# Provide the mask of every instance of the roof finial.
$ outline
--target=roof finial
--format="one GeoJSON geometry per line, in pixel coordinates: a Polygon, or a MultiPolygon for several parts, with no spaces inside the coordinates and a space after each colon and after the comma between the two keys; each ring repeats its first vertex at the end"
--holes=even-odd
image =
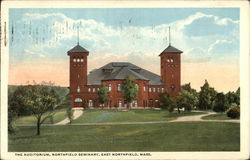
{"type": "Polygon", "coordinates": [[[77,45],[79,45],[79,26],[77,26],[77,45]]]}
{"type": "Polygon", "coordinates": [[[170,29],[170,25],[169,27],[169,46],[171,46],[171,40],[170,29]]]}

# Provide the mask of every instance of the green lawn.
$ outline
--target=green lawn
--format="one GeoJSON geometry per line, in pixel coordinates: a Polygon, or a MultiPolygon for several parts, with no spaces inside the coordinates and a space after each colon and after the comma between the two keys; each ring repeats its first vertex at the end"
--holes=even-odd
{"type": "MultiPolygon", "coordinates": [[[[18,117],[18,119],[14,122],[17,124],[36,124],[36,118],[33,116],[20,116],[22,117],[18,117]]],[[[56,123],[60,121],[61,121],[67,117],[66,114],[66,109],[59,109],[54,112],[56,112],[54,116],[53,117],[53,122],[56,123]]],[[[44,124],[51,124],[52,122],[50,118],[49,118],[45,120],[44,124]]]]}
{"type": "Polygon", "coordinates": [[[113,110],[85,110],[83,115],[77,119],[72,122],[75,123],[91,123],[110,122],[138,122],[157,121],[167,121],[175,119],[180,116],[195,115],[203,114],[206,112],[182,112],[179,114],[176,112],[170,113],[166,110],[157,110],[148,109],[144,110],[130,110],[123,112],[125,111],[113,110]]]}
{"type": "Polygon", "coordinates": [[[229,120],[232,118],[228,117],[227,117],[226,113],[219,113],[215,114],[202,117],[202,119],[207,120],[229,120]]]}
{"type": "Polygon", "coordinates": [[[41,136],[35,136],[36,131],[36,127],[18,127],[19,131],[14,135],[9,135],[9,151],[21,152],[46,151],[240,151],[240,123],[216,122],[172,122],[174,123],[156,124],[130,125],[115,125],[93,126],[68,125],[64,126],[43,126],[41,129],[41,136]]]}

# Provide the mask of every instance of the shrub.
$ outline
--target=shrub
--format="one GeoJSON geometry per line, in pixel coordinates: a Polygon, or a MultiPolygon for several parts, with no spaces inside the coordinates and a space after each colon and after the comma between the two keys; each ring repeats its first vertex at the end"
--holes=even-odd
{"type": "Polygon", "coordinates": [[[233,103],[230,108],[226,111],[228,117],[235,119],[240,117],[240,107],[235,103],[233,103]]]}

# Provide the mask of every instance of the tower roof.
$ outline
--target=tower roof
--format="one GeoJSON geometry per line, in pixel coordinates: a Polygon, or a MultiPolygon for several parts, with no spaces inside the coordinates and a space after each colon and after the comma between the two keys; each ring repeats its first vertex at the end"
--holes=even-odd
{"type": "Polygon", "coordinates": [[[159,56],[166,53],[174,53],[179,54],[184,53],[182,51],[170,45],[159,55],[159,56]]]}
{"type": "Polygon", "coordinates": [[[88,55],[89,51],[88,51],[84,48],[78,44],[76,46],[71,49],[67,52],[69,56],[70,53],[87,53],[88,55]]]}

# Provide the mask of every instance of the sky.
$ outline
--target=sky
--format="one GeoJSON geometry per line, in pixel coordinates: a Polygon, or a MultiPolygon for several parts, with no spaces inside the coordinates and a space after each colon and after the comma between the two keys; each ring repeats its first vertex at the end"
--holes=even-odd
{"type": "Polygon", "coordinates": [[[9,59],[9,84],[17,85],[31,83],[34,79],[37,83],[44,81],[54,81],[56,85],[65,86],[69,86],[69,58],[66,52],[77,44],[77,28],[79,28],[79,41],[80,45],[89,51],[88,62],[88,71],[98,68],[110,62],[129,62],[160,75],[160,59],[158,55],[169,45],[169,36],[168,27],[171,27],[171,45],[183,51],[181,69],[181,84],[190,83],[192,87],[199,90],[206,78],[212,87],[221,92],[233,91],[237,90],[239,83],[239,8],[91,8],[69,9],[26,9],[16,8],[9,11],[9,50],[10,54],[9,59]]]}

